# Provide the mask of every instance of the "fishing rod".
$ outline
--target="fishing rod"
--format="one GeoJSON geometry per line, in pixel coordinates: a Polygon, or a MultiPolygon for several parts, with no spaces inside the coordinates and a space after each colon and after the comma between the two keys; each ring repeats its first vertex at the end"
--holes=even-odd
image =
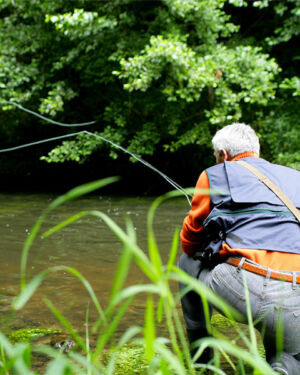
{"type": "MultiPolygon", "coordinates": [[[[192,196],[186,192],[185,189],[165,174],[143,159],[127,149],[98,134],[84,130],[77,132],[40,140],[33,142],[12,147],[4,149],[0,149],[0,153],[15,151],[16,150],[33,146],[40,144],[62,139],[73,137],[81,134],[85,134],[89,136],[94,137],[108,143],[114,147],[123,151],[123,152],[128,154],[135,159],[161,176],[177,190],[181,192],[186,198],[190,206],[191,204],[190,197],[192,196]]],[[[88,126],[92,125],[96,123],[96,121],[84,122],[85,123],[68,124],[55,121],[39,114],[20,105],[20,104],[9,101],[2,101],[2,103],[13,105],[26,112],[30,114],[38,117],[42,119],[55,125],[67,127],[71,127],[88,126]]]]}

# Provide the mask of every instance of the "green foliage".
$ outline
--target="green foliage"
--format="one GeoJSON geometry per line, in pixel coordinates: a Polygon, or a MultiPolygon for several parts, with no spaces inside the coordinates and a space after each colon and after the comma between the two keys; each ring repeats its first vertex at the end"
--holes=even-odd
{"type": "Polygon", "coordinates": [[[294,95],[293,99],[287,99],[283,103],[277,102],[270,113],[271,114],[260,121],[259,128],[260,139],[262,144],[262,150],[265,157],[277,163],[281,164],[300,170],[299,136],[300,126],[300,110],[299,112],[300,105],[299,96],[294,95]]]}
{"type": "MultiPolygon", "coordinates": [[[[146,91],[151,87],[154,81],[161,78],[167,66],[169,67],[169,75],[166,79],[167,86],[163,86],[161,90],[166,96],[168,101],[177,101],[181,99],[187,102],[198,101],[204,89],[210,86],[216,102],[215,106],[231,113],[234,108],[244,102],[253,103],[267,104],[268,100],[274,98],[275,85],[273,81],[274,76],[278,71],[278,67],[274,60],[270,60],[267,55],[261,54],[259,49],[248,46],[229,49],[221,45],[215,46],[214,50],[199,54],[195,53],[185,42],[171,36],[166,39],[161,36],[151,38],[151,39],[143,54],[120,62],[124,71],[115,73],[129,82],[124,87],[130,91],[137,90],[146,91]],[[231,87],[239,87],[238,93],[234,93],[231,87]]],[[[235,113],[229,119],[241,117],[235,113]]],[[[217,122],[225,121],[225,117],[217,122]]]]}
{"type": "MultiPolygon", "coordinates": [[[[250,2],[239,0],[170,0],[137,2],[133,0],[93,1],[86,0],[62,1],[47,1],[2,0],[0,6],[0,99],[13,101],[65,122],[81,122],[92,119],[97,120],[92,131],[140,155],[154,155],[162,150],[172,152],[190,145],[200,145],[204,152],[208,150],[211,136],[219,127],[234,121],[250,122],[258,129],[262,128],[261,120],[272,119],[274,104],[279,106],[283,116],[287,115],[282,104],[289,98],[299,95],[299,77],[295,66],[300,56],[296,48],[291,49],[288,43],[299,35],[299,4],[297,0],[277,1],[261,0],[250,2]],[[248,25],[246,6],[253,13],[253,25],[248,25]]],[[[108,152],[99,139],[92,139],[83,134],[56,147],[43,160],[50,162],[73,161],[83,163],[95,151],[108,152]]],[[[0,130],[8,143],[13,141],[20,128],[20,114],[16,108],[3,107],[11,111],[10,126],[1,121],[0,130]]],[[[21,120],[34,134],[36,123],[27,117],[21,120]]],[[[110,157],[118,158],[117,150],[110,148],[110,157]]],[[[272,127],[268,127],[266,133],[272,133],[272,127]]],[[[280,151],[284,154],[289,150],[284,148],[280,151]]],[[[265,145],[271,144],[272,136],[265,145]]]]}
{"type": "Polygon", "coordinates": [[[283,24],[276,28],[274,31],[275,36],[267,38],[267,42],[271,45],[276,45],[282,42],[286,42],[290,40],[294,37],[300,35],[300,4],[298,0],[288,0],[284,2],[278,2],[274,5],[274,9],[277,15],[281,16],[285,16],[283,24]]]}
{"type": "Polygon", "coordinates": [[[295,96],[299,96],[300,94],[300,78],[298,77],[291,77],[293,78],[288,78],[284,79],[280,86],[281,89],[288,90],[292,90],[292,95],[295,96]]]}
{"type": "Polygon", "coordinates": [[[50,90],[47,97],[41,100],[41,104],[39,108],[39,111],[44,114],[50,115],[51,116],[55,116],[58,111],[62,111],[63,109],[64,104],[64,100],[69,100],[73,98],[77,95],[71,88],[66,88],[65,86],[65,82],[61,81],[63,82],[57,82],[55,86],[52,90],[50,90]]]}
{"type": "Polygon", "coordinates": [[[40,158],[49,162],[63,162],[67,160],[78,162],[82,162],[88,156],[98,147],[99,141],[96,140],[88,135],[83,133],[78,136],[76,141],[74,140],[69,141],[65,141],[59,146],[52,150],[47,157],[44,156],[40,158]]]}
{"type": "Polygon", "coordinates": [[[195,26],[195,32],[201,44],[210,45],[215,45],[220,36],[227,37],[233,32],[238,30],[238,26],[234,25],[229,22],[230,16],[223,11],[225,0],[193,0],[189,1],[171,0],[164,0],[164,2],[168,7],[171,14],[177,18],[181,19],[186,24],[193,23],[195,26]]]}
{"type": "Polygon", "coordinates": [[[287,166],[296,169],[300,171],[300,152],[298,151],[296,152],[291,152],[279,153],[276,159],[276,161],[280,164],[286,165],[287,166]]]}
{"type": "MultiPolygon", "coordinates": [[[[82,36],[87,37],[94,35],[96,36],[106,28],[114,28],[117,24],[116,18],[109,18],[105,16],[99,17],[97,12],[88,12],[81,9],[76,9],[72,12],[66,13],[65,14],[50,16],[52,15],[47,15],[45,19],[46,22],[52,22],[55,26],[57,30],[61,31],[67,38],[70,34],[70,39],[73,40],[81,39],[82,36]]],[[[90,52],[87,49],[86,52],[90,52]]]]}

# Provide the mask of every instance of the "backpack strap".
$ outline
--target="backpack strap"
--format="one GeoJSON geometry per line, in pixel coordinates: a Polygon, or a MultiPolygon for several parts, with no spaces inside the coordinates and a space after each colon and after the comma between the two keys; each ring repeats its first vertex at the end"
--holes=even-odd
{"type": "Polygon", "coordinates": [[[246,168],[250,171],[262,182],[272,191],[277,195],[277,196],[286,206],[292,213],[300,223],[300,212],[291,201],[274,183],[270,181],[268,177],[267,177],[259,171],[256,168],[244,161],[239,160],[235,162],[239,164],[246,168]]]}

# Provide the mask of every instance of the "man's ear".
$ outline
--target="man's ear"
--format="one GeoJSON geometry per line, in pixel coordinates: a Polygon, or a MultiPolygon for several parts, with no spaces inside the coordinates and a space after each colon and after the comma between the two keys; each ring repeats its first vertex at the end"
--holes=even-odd
{"type": "Polygon", "coordinates": [[[232,159],[232,158],[228,151],[224,149],[223,149],[219,152],[222,153],[223,160],[226,161],[231,161],[232,159]]]}

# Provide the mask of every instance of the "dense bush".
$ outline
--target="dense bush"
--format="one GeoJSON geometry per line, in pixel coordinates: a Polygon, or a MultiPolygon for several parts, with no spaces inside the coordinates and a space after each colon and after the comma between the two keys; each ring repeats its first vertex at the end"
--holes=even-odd
{"type": "MultiPolygon", "coordinates": [[[[299,54],[297,39],[299,32],[300,9],[297,0],[268,1],[217,0],[105,1],[76,0],[71,2],[61,1],[46,1],[2,0],[0,6],[0,96],[3,110],[0,114],[0,132],[3,147],[29,142],[35,140],[67,133],[67,128],[58,129],[4,102],[13,101],[51,118],[67,123],[80,123],[92,120],[97,122],[88,129],[93,133],[106,138],[141,156],[154,157],[163,170],[171,153],[182,152],[182,158],[193,159],[199,170],[211,162],[208,156],[211,136],[219,127],[234,121],[242,121],[252,124],[261,136],[264,155],[273,160],[298,167],[297,133],[299,125],[298,115],[300,86],[297,65],[299,54]]],[[[92,155],[110,154],[115,159],[121,152],[94,136],[83,134],[59,145],[47,155],[46,149],[41,149],[36,158],[44,152],[44,160],[51,162],[74,161],[84,164],[92,155]]]]}

